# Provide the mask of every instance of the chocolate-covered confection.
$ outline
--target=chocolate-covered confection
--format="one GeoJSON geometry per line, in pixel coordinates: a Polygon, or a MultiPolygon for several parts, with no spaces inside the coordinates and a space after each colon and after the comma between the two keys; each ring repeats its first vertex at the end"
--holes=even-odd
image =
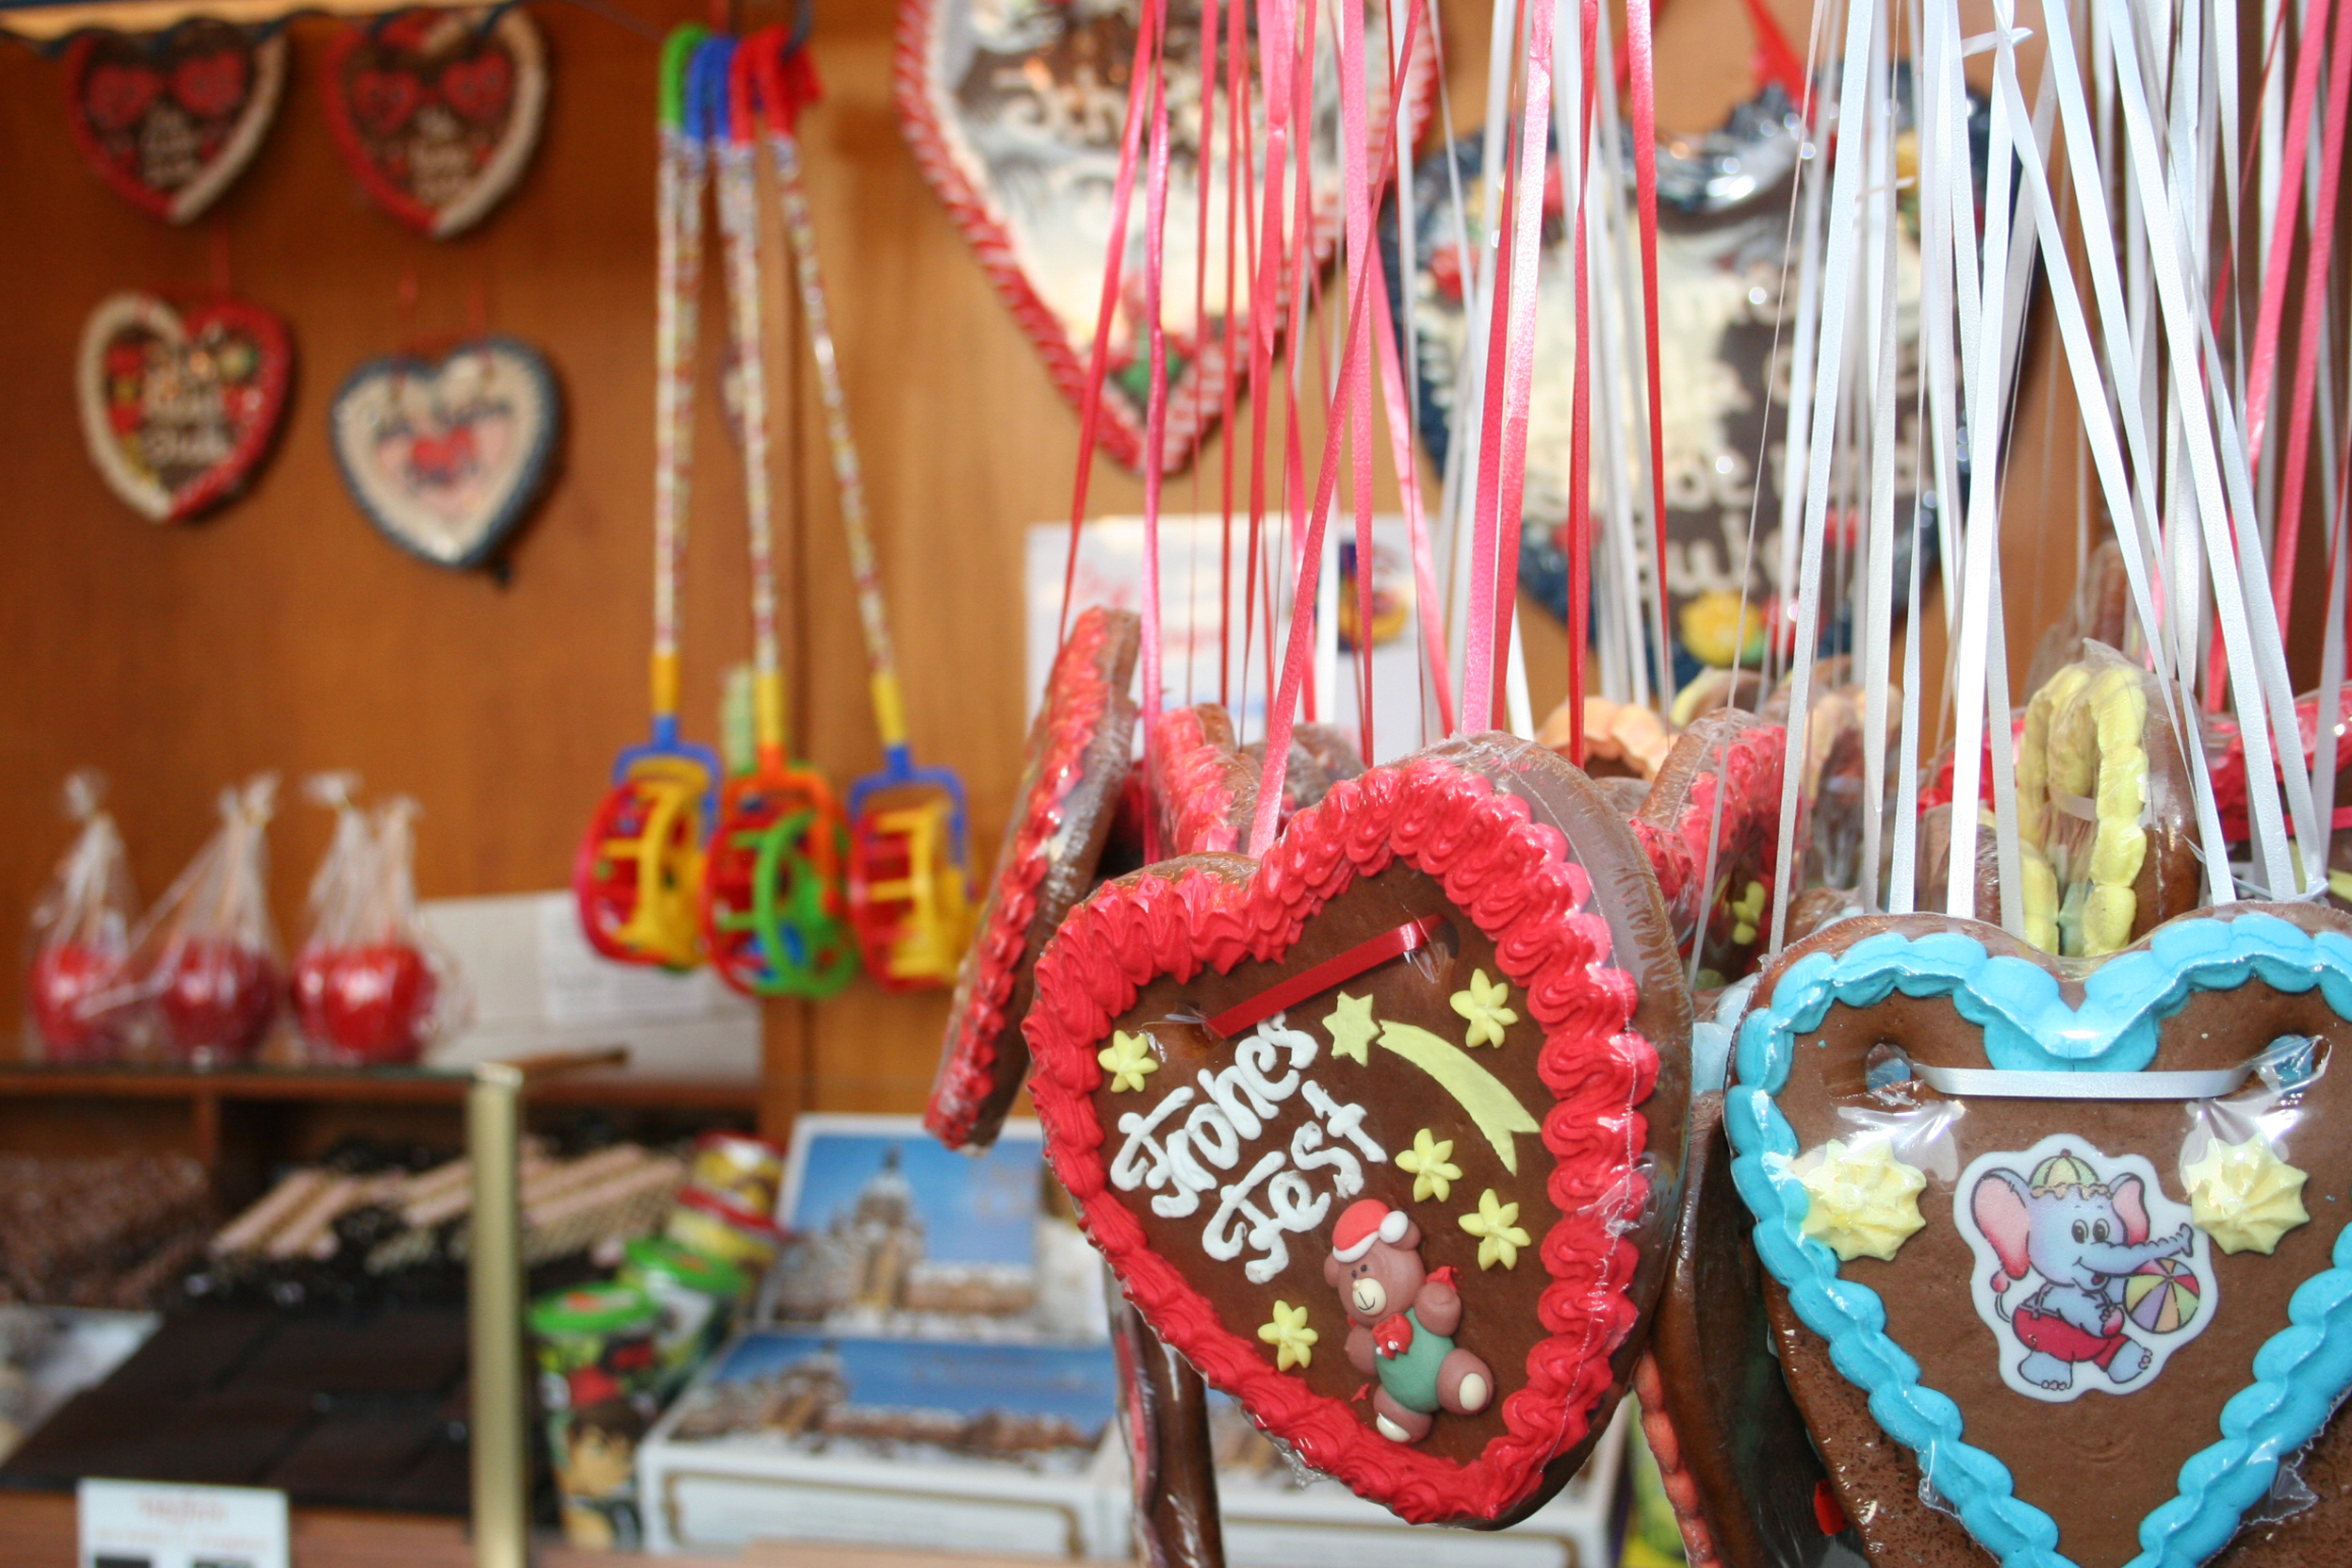
{"type": "MultiPolygon", "coordinates": [[[[1279,820],[1282,826],[1298,811],[1320,801],[1333,784],[1359,776],[1365,768],[1351,739],[1336,725],[1302,722],[1293,726],[1279,820]]],[[[1264,777],[1265,743],[1262,738],[1240,748],[1242,754],[1264,777]]]]}
{"type": "Polygon", "coordinates": [[[1111,829],[1114,802],[1129,768],[1135,710],[1128,692],[1140,640],[1140,619],[1132,612],[1090,608],[1079,614],[1056,661],[1028,740],[1023,779],[949,1011],[942,1055],[924,1124],[951,1148],[992,1143],[1027,1074],[1028,1054],[1020,1028],[1032,1001],[1035,958],[1070,907],[1089,890],[1111,829]]]}
{"type": "MultiPolygon", "coordinates": [[[[1876,805],[1867,797],[1865,689],[1854,678],[1855,666],[1850,655],[1816,661],[1810,676],[1803,795],[1806,808],[1805,885],[1853,887],[1860,880],[1866,813],[1876,805]]],[[[1793,671],[1760,710],[1767,722],[1787,723],[1793,693],[1793,671]]],[[[1889,716],[1900,711],[1902,694],[1889,687],[1887,700],[1889,716]]]]}
{"type": "Polygon", "coordinates": [[[1158,864],[1100,890],[1066,920],[1039,965],[1038,1000],[1027,1025],[1051,1154],[1095,1239],[1156,1331],[1306,1462],[1414,1521],[1503,1526],[1533,1510],[1574,1472],[1602,1429],[1639,1350],[1678,1206],[1690,1010],[1673,941],[1647,864],[1627,827],[1581,774],[1542,747],[1493,734],[1446,743],[1340,786],[1296,819],[1266,861],[1202,855],[1158,864]]]}
{"type": "Polygon", "coordinates": [[[2041,635],[2021,689],[2029,693],[2039,690],[2059,669],[2078,657],[2081,645],[2087,640],[2114,648],[2123,648],[2130,625],[2131,609],[2129,580],[2120,546],[2110,537],[2091,553],[2066,609],[2041,635]]]}
{"type": "MultiPolygon", "coordinates": [[[[2214,1099],[1996,1095],[1966,1082],[1944,1094],[1927,1075],[1993,1066],[1980,1030],[1924,978],[1960,963],[1870,949],[1869,966],[1903,961],[1923,978],[1886,993],[1855,969],[1862,1002],[1831,1001],[1815,1027],[1742,1038],[1788,1074],[1770,1099],[1796,1150],[1797,1173],[1870,1125],[1894,1130],[1893,1153],[1916,1183],[1916,1222],[1839,1241],[1851,1208],[1833,1211],[1819,1240],[1837,1249],[1837,1281],[1883,1306],[1884,1337],[1915,1364],[1917,1383],[1956,1406],[1959,1438],[2004,1466],[2007,1492],[1953,1500],[1979,1521],[2022,1502],[2056,1525],[2055,1551],[2082,1568],[2114,1568],[2137,1560],[2153,1530],[2187,1562],[2211,1550],[2180,1537],[2188,1494],[2202,1506],[2284,1512],[2284,1519],[2243,1524],[2213,1562],[2239,1568],[2322,1568],[2352,1558],[2352,1433],[2326,1413],[2343,1384],[2343,1353],[2312,1336],[2342,1328],[2331,1269],[2352,1187],[2352,1078],[2331,1056],[2352,1033],[2320,985],[2293,983],[2337,960],[2299,933],[2352,938],[2352,922],[2315,905],[2236,905],[2178,923],[2101,967],[2134,964],[2132,988],[2052,960],[1989,925],[1925,916],[1847,920],[1788,950],[1766,971],[1754,1005],[1766,1015],[1801,963],[1806,987],[1837,986],[1841,957],[1869,937],[1967,937],[1992,957],[1967,982],[2009,1018],[2041,993],[1995,967],[2022,961],[2050,974],[2055,1002],[2081,1010],[2071,1049],[2109,1048],[2142,1006],[2152,1009],[2152,1054],[2138,1073],[2236,1073],[2214,1099]],[[2257,1476],[2241,1491],[2248,1455],[2227,1441],[2281,1412],[2328,1424],[2297,1461],[2313,1501],[2297,1509],[2297,1489],[2257,1476]],[[2067,1329],[2070,1292],[2115,1304],[2094,1333],[2067,1329]],[[2258,1172],[2216,1186],[2203,1170],[2227,1143],[2258,1172]]],[[[1919,1459],[1872,1413],[1941,1410],[1929,1396],[1879,1384],[1883,1407],[1856,1380],[1889,1364],[1837,1308],[1822,1321],[1851,1339],[1836,1361],[1780,1281],[1763,1294],[1788,1385],[1873,1563],[1976,1568],[1998,1561],[1952,1513],[1922,1504],[1919,1459]]],[[[1952,1454],[1938,1494],[1983,1487],[1984,1465],[1952,1454]]]]}
{"type": "Polygon", "coordinates": [[[1721,710],[1699,718],[1674,743],[1632,825],[1649,856],[1683,953],[1698,943],[1698,985],[1716,988],[1749,972],[1771,932],[1785,736],[1782,727],[1735,710],[1721,710]]]}
{"type": "Polygon", "coordinates": [[[1684,1218],[1652,1333],[1651,1348],[1682,1475],[1688,1478],[1693,1509],[1684,1523],[1687,1537],[1696,1524],[1725,1568],[1807,1568],[1859,1561],[1860,1543],[1820,1500],[1827,1477],[1782,1377],[1761,1293],[1766,1282],[1747,1236],[1752,1219],[1732,1185],[1728,1148],[1723,1135],[1721,1093],[1693,1096],[1684,1218]]]}
{"type": "Polygon", "coordinates": [[[1206,1386],[1198,1373],[1156,1336],[1135,1307],[1111,1287],[1112,1342],[1120,1378],[1122,1428],[1129,1448],[1135,1543],[1146,1568],[1223,1568],[1224,1560],[1206,1386]]]}

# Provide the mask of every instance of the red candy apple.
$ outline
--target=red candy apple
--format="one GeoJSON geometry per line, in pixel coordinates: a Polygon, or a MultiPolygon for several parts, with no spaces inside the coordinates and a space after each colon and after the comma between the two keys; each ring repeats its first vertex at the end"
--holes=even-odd
{"type": "Polygon", "coordinates": [[[407,942],[388,940],[336,949],[327,969],[326,983],[319,1005],[319,1037],[347,1059],[365,1065],[402,1064],[417,1059],[436,999],[437,982],[421,951],[407,942]]]}
{"type": "Polygon", "coordinates": [[[51,1061],[93,1061],[110,1055],[112,1040],[107,1019],[91,1006],[92,999],[118,983],[123,964],[120,956],[78,941],[61,940],[43,946],[34,959],[28,985],[28,1003],[35,1025],[48,1049],[51,1061]]]}
{"type": "Polygon", "coordinates": [[[278,966],[268,953],[218,937],[191,937],[176,945],[163,959],[163,984],[159,1003],[173,1052],[184,1060],[213,1062],[246,1060],[259,1044],[278,1008],[282,982],[278,966]]]}

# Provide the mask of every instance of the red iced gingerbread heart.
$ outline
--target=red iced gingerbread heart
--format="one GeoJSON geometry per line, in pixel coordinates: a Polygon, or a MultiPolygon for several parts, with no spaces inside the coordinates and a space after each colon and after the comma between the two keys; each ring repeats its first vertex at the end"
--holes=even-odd
{"type": "Polygon", "coordinates": [[[70,129],[82,154],[108,185],[145,211],[175,222],[187,222],[209,207],[253,156],[275,112],[283,86],[286,46],[283,34],[258,35],[227,24],[200,19],[155,37],[85,33],[69,48],[66,62],[70,129]]]}
{"type": "Polygon", "coordinates": [[[1732,709],[1702,716],[1674,742],[1632,825],[1652,862],[1685,956],[1698,942],[1698,985],[1718,987],[1747,972],[1770,938],[1786,730],[1732,709]]]}
{"type": "Polygon", "coordinates": [[[925,1117],[927,1127],[952,1148],[992,1143],[1029,1070],[1029,1053],[1020,1031],[1031,1004],[1036,958],[1070,906],[1089,890],[1112,827],[1115,802],[1127,776],[1136,710],[1128,691],[1139,645],[1139,619],[1134,612],[1095,607],[1078,615],[1049,678],[1045,697],[1030,732],[1023,778],[972,945],[967,949],[948,1021],[943,1055],[925,1117]]]}
{"type": "Polygon", "coordinates": [[[1543,747],[1491,735],[1448,743],[1344,783],[1297,817],[1265,861],[1212,854],[1167,861],[1105,886],[1068,917],[1042,959],[1026,1032],[1037,1067],[1032,1086],[1055,1167],[1096,1241],[1158,1333],[1303,1459],[1414,1522],[1509,1523],[1541,1503],[1579,1463],[1629,1375],[1672,1228],[1683,1146],[1690,1006],[1665,916],[1642,851],[1584,776],[1543,747]],[[1404,1312],[1411,1340],[1380,1325],[1404,1312]]]}
{"type": "Polygon", "coordinates": [[[268,448],[284,413],[292,352],[284,323],[266,310],[239,301],[218,299],[182,312],[152,295],[124,292],[104,301],[86,324],[78,361],[78,395],[86,442],[102,475],[120,497],[153,521],[181,521],[195,515],[240,492],[268,448]]]}
{"type": "Polygon", "coordinates": [[[355,22],[335,40],[326,53],[324,91],[329,122],[348,164],[371,198],[407,226],[436,238],[447,238],[479,222],[521,176],[535,144],[546,107],[547,74],[544,43],[525,10],[511,8],[496,12],[405,12],[380,26],[355,22]]]}

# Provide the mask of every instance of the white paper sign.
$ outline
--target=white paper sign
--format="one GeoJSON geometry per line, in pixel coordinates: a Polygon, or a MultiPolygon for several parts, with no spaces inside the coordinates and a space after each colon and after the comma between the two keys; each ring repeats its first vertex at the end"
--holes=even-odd
{"type": "Polygon", "coordinates": [[[254,1489],[85,1479],[78,1486],[79,1568],[290,1568],[288,1507],[284,1492],[254,1489]]]}

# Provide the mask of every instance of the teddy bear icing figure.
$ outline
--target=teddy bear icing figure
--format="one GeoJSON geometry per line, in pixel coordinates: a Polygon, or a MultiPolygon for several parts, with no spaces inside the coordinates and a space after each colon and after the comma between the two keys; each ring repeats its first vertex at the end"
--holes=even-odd
{"type": "Polygon", "coordinates": [[[1374,1200],[1362,1200],[1340,1216],[1324,1270],[1327,1282],[1339,1292],[1351,1326],[1347,1346],[1348,1360],[1359,1370],[1379,1380],[1372,1396],[1376,1427],[1383,1436],[1399,1443],[1418,1443],[1429,1433],[1436,1412],[1470,1415],[1484,1409],[1494,1394],[1494,1377],[1485,1361],[1454,1342],[1462,1314],[1451,1266],[1427,1272],[1420,1255],[1421,1233],[1406,1215],[1374,1200]]]}

